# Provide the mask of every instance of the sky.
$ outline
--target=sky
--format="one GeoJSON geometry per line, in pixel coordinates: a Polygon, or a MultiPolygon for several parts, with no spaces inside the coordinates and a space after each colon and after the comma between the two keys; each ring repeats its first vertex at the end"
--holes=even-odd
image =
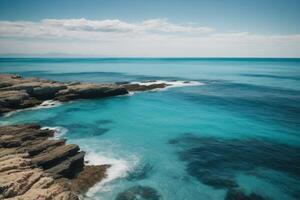
{"type": "Polygon", "coordinates": [[[152,0],[90,0],[84,1],[76,0],[0,0],[0,55],[55,56],[118,57],[300,57],[300,0],[295,0],[152,0]]]}

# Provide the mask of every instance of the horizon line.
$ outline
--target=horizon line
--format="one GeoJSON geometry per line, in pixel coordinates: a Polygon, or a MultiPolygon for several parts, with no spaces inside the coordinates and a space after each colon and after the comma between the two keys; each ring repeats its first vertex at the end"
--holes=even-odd
{"type": "Polygon", "coordinates": [[[164,57],[156,56],[158,57],[138,56],[56,56],[28,56],[4,56],[2,57],[0,53],[0,59],[300,59],[300,57],[254,57],[250,56],[248,57],[238,57],[240,56],[235,57],[229,56],[231,57],[219,56],[221,57],[215,56],[217,57],[212,56],[208,57],[194,56],[190,56],[192,57],[187,56],[179,57],[181,56],[175,57],[171,57],[173,56],[168,57],[164,57]]]}

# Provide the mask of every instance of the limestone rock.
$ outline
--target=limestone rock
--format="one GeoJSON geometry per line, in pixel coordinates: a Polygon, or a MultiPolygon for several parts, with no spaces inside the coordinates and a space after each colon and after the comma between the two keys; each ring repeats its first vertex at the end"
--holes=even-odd
{"type": "Polygon", "coordinates": [[[53,136],[53,130],[42,129],[38,124],[28,124],[26,125],[16,125],[0,126],[0,199],[19,200],[45,199],[70,200],[78,200],[78,194],[86,192],[91,187],[105,177],[105,173],[107,166],[84,166],[84,154],[77,145],[71,144],[65,144],[65,140],[49,140],[48,138],[53,136]]]}

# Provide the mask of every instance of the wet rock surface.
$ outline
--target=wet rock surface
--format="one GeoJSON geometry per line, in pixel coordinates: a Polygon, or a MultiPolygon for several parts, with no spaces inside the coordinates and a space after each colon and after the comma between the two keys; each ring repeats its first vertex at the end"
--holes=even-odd
{"type": "Polygon", "coordinates": [[[135,186],[133,187],[132,187],[119,194],[118,195],[115,200],[160,200],[162,199],[158,192],[154,189],[150,187],[146,186],[135,186]]]}
{"type": "Polygon", "coordinates": [[[54,130],[42,129],[38,124],[28,124],[26,125],[9,125],[0,127],[0,199],[20,199],[24,200],[39,199],[55,199],[74,200],[78,199],[78,195],[83,193],[106,176],[105,171],[109,166],[105,165],[101,166],[84,166],[84,157],[85,153],[76,145],[72,144],[66,144],[64,140],[52,140],[48,138],[54,135],[54,130]]]}

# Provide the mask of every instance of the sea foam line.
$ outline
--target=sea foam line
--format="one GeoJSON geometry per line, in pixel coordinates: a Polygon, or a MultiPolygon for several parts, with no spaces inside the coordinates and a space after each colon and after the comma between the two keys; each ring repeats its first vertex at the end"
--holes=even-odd
{"type": "Polygon", "coordinates": [[[102,153],[100,153],[90,152],[86,154],[85,158],[88,162],[87,166],[88,165],[110,165],[106,172],[107,176],[100,182],[91,188],[90,188],[88,192],[86,193],[87,197],[92,198],[98,192],[102,192],[109,191],[113,188],[109,187],[105,187],[106,184],[112,181],[117,179],[126,177],[130,171],[134,169],[134,168],[138,162],[138,160],[135,156],[131,162],[131,160],[119,159],[116,158],[103,156],[102,153]]]}
{"type": "Polygon", "coordinates": [[[183,81],[175,80],[171,81],[161,80],[155,80],[157,81],[153,81],[137,82],[131,82],[131,84],[137,84],[145,86],[149,86],[155,84],[166,84],[168,85],[164,88],[160,88],[151,90],[152,91],[164,90],[170,88],[180,87],[197,86],[205,85],[206,84],[198,81],[183,81]]]}
{"type": "Polygon", "coordinates": [[[6,113],[2,116],[6,118],[11,116],[19,112],[30,110],[34,110],[48,108],[56,107],[61,105],[62,103],[58,101],[50,100],[45,100],[47,101],[43,101],[41,104],[34,107],[22,109],[20,109],[6,113]]]}
{"type": "Polygon", "coordinates": [[[60,106],[62,103],[58,101],[52,100],[47,100],[43,102],[39,105],[32,108],[29,108],[32,110],[44,108],[50,108],[60,106]]]}

